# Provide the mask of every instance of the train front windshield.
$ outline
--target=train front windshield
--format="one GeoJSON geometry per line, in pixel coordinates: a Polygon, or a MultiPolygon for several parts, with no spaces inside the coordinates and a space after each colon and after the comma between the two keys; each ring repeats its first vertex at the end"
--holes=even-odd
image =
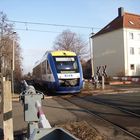
{"type": "Polygon", "coordinates": [[[56,68],[58,73],[69,72],[76,72],[74,73],[78,72],[79,68],[78,67],[78,62],[77,57],[54,57],[56,65],[56,68]]]}

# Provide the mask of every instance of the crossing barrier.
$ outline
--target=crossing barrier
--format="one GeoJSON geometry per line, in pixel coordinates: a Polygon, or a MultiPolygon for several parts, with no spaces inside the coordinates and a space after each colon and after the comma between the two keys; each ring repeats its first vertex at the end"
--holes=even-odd
{"type": "Polygon", "coordinates": [[[47,120],[45,115],[42,109],[41,105],[39,101],[38,102],[37,100],[35,105],[37,110],[37,115],[39,119],[39,127],[42,128],[51,128],[51,126],[48,120],[47,120]]]}
{"type": "Polygon", "coordinates": [[[52,128],[49,122],[46,118],[41,105],[41,100],[44,99],[44,95],[42,92],[36,91],[34,87],[33,86],[29,86],[26,82],[27,81],[24,81],[25,91],[21,93],[20,98],[22,101],[24,105],[24,119],[27,123],[28,121],[28,128],[27,133],[28,131],[27,139],[30,140],[37,140],[41,139],[48,140],[78,140],[77,138],[72,135],[61,128],[56,128],[58,127],[52,128]]]}

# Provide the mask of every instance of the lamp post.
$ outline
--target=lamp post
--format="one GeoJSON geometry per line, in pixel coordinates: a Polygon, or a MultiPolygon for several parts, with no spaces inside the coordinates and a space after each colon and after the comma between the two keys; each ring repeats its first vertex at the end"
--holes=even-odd
{"type": "Polygon", "coordinates": [[[94,71],[93,58],[93,43],[92,36],[95,34],[92,32],[89,38],[90,47],[90,51],[91,61],[91,65],[92,75],[92,79],[94,76],[94,71]]]}
{"type": "Polygon", "coordinates": [[[17,32],[13,32],[12,35],[13,35],[12,46],[12,62],[11,75],[11,84],[12,92],[14,95],[14,77],[15,63],[15,40],[14,36],[16,33],[17,32]]]}

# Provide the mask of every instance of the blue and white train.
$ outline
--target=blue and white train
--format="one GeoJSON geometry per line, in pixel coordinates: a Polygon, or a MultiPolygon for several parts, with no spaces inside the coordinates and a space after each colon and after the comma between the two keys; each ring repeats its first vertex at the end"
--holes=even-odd
{"type": "Polygon", "coordinates": [[[83,76],[81,64],[79,58],[74,52],[66,51],[54,51],[50,52],[46,52],[41,61],[37,63],[35,67],[33,69],[33,76],[34,82],[39,84],[46,88],[48,91],[58,93],[76,93],[80,92],[83,86],[83,76]]]}

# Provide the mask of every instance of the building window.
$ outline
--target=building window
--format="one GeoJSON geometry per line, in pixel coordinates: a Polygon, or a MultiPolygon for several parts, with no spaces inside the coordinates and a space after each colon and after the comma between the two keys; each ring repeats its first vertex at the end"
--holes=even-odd
{"type": "Polygon", "coordinates": [[[130,47],[130,54],[133,55],[134,55],[134,48],[132,47],[130,47]]]}
{"type": "Polygon", "coordinates": [[[133,33],[129,33],[129,37],[130,39],[134,39],[134,34],[133,33]]]}
{"type": "Polygon", "coordinates": [[[138,53],[140,56],[140,48],[138,48],[138,53]]]}
{"type": "Polygon", "coordinates": [[[136,69],[135,68],[134,64],[130,64],[130,69],[132,70],[136,69]]]}
{"type": "Polygon", "coordinates": [[[140,40],[140,34],[138,34],[138,40],[140,40]]]}

